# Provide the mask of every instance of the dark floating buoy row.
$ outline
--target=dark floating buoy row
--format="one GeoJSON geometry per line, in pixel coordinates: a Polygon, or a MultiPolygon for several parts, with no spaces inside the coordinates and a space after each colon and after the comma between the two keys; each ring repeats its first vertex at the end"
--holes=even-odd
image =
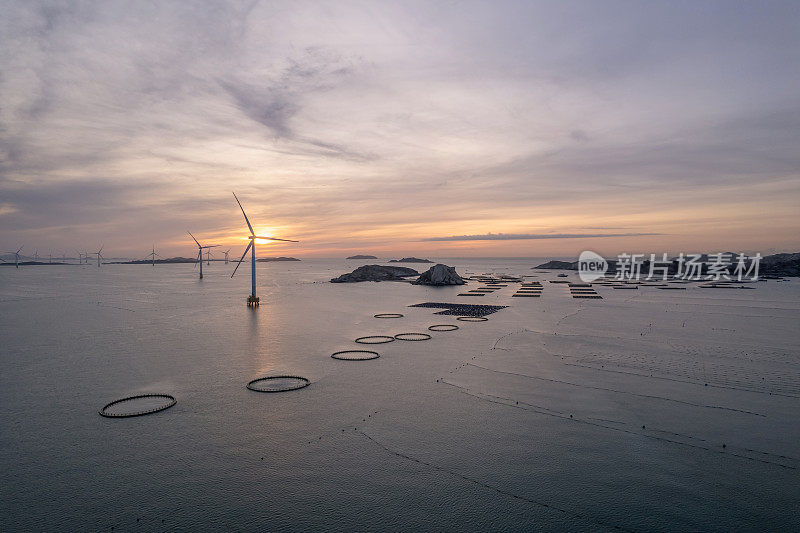
{"type": "Polygon", "coordinates": [[[428,330],[432,331],[443,332],[458,330],[459,326],[451,324],[439,324],[433,325],[428,327],[428,330]]]}
{"type": "Polygon", "coordinates": [[[99,411],[99,415],[110,418],[123,418],[139,416],[155,413],[169,408],[178,403],[174,396],[167,394],[141,394],[118,399],[107,404],[99,411]],[[112,413],[107,410],[111,407],[126,402],[142,398],[162,398],[167,400],[167,404],[150,409],[125,413],[112,413]]]}
{"type": "Polygon", "coordinates": [[[420,341],[429,340],[433,337],[431,335],[424,333],[409,332],[411,333],[401,333],[394,336],[394,338],[398,340],[409,341],[420,341]]]}
{"type": "Polygon", "coordinates": [[[335,359],[349,361],[359,361],[376,359],[380,357],[378,352],[367,350],[346,350],[335,352],[330,356],[335,359]]]}
{"type": "MultiPolygon", "coordinates": [[[[123,418],[139,416],[160,412],[176,404],[177,400],[174,396],[167,394],[143,394],[118,399],[107,404],[98,412],[101,416],[112,418],[123,418]],[[107,410],[116,405],[142,398],[163,398],[168,401],[163,405],[150,409],[124,413],[115,413],[107,410]]],[[[284,375],[267,376],[254,379],[247,383],[246,388],[252,391],[264,393],[277,393],[301,389],[307,387],[311,381],[302,376],[284,375]]],[[[431,334],[416,332],[398,333],[394,336],[378,335],[358,337],[355,342],[361,344],[382,344],[397,341],[423,341],[432,339],[431,334]]],[[[331,358],[346,361],[362,361],[380,358],[380,353],[369,350],[343,350],[332,353],[331,358]]],[[[443,332],[458,330],[459,326],[451,324],[437,324],[428,327],[429,331],[439,331],[443,332]]],[[[400,313],[379,313],[372,316],[381,319],[401,318],[405,316],[400,313]]],[[[480,322],[487,321],[487,318],[480,316],[458,316],[457,320],[480,322]]],[[[252,305],[259,305],[256,301],[252,305]]]]}
{"type": "Polygon", "coordinates": [[[272,393],[283,392],[300,389],[309,385],[310,381],[306,378],[300,376],[284,375],[278,376],[269,376],[254,379],[247,384],[247,389],[257,392],[272,393]]]}

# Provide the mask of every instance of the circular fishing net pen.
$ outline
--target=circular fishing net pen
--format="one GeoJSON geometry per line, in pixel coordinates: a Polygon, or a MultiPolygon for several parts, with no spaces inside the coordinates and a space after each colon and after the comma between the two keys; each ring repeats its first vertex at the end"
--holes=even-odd
{"type": "Polygon", "coordinates": [[[422,341],[432,339],[431,335],[424,333],[401,333],[394,336],[394,338],[398,340],[409,341],[422,341]]]}
{"type": "Polygon", "coordinates": [[[380,344],[392,342],[396,339],[390,336],[378,335],[373,336],[368,336],[356,338],[354,342],[362,344],[380,344]]]}
{"type": "Polygon", "coordinates": [[[268,393],[274,393],[290,391],[300,389],[309,385],[310,381],[304,377],[294,376],[269,376],[252,380],[247,384],[247,388],[253,391],[268,393]]]}
{"type": "Polygon", "coordinates": [[[437,325],[428,326],[428,330],[433,331],[444,332],[457,330],[460,328],[456,325],[448,324],[441,324],[437,325]]]}
{"type": "Polygon", "coordinates": [[[166,394],[144,394],[131,396],[116,400],[105,405],[99,412],[100,415],[111,418],[119,418],[139,416],[155,413],[167,409],[175,405],[176,400],[172,395],[166,394]]]}
{"type": "Polygon", "coordinates": [[[393,318],[400,318],[404,317],[404,315],[399,313],[380,313],[374,315],[374,318],[382,318],[386,319],[393,318]]]}
{"type": "Polygon", "coordinates": [[[461,316],[456,318],[460,321],[475,322],[481,322],[488,321],[488,318],[484,317],[476,316],[461,316]]]}
{"type": "Polygon", "coordinates": [[[344,351],[339,351],[332,354],[331,357],[335,359],[347,361],[362,361],[376,359],[381,356],[376,352],[368,350],[346,350],[344,351]]]}

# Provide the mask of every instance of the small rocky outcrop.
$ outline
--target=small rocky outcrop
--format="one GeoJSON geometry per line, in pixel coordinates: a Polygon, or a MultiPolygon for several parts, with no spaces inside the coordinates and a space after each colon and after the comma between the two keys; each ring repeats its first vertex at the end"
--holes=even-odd
{"type": "Polygon", "coordinates": [[[535,269],[550,269],[573,270],[577,270],[577,262],[571,262],[555,260],[552,260],[532,268],[535,269]]]}
{"type": "Polygon", "coordinates": [[[402,281],[405,277],[420,275],[417,271],[413,269],[405,267],[385,266],[377,265],[365,265],[356,269],[352,272],[329,280],[333,283],[344,283],[368,281],[402,281]]]}
{"type": "Polygon", "coordinates": [[[356,255],[352,256],[345,258],[349,260],[360,259],[377,259],[377,257],[372,255],[356,255]]]}
{"type": "Polygon", "coordinates": [[[432,263],[432,261],[426,259],[422,259],[414,257],[407,257],[399,259],[395,259],[388,261],[394,263],[398,262],[413,263],[432,263]]]}
{"type": "Polygon", "coordinates": [[[269,257],[259,258],[258,257],[257,262],[271,262],[292,261],[299,261],[301,260],[293,257],[286,257],[282,256],[280,257],[269,257]]]}
{"type": "Polygon", "coordinates": [[[451,267],[443,264],[436,264],[418,278],[413,284],[424,285],[442,286],[449,285],[462,285],[466,283],[456,272],[455,267],[451,267]]]}

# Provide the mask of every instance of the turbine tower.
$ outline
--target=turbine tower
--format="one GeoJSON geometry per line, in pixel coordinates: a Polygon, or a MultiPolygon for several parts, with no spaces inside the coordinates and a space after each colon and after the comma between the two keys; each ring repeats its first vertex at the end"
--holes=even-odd
{"type": "Polygon", "coordinates": [[[229,255],[230,249],[224,252],[223,251],[225,258],[225,264],[228,264],[229,262],[229,255]]]}
{"type": "Polygon", "coordinates": [[[300,241],[270,237],[256,236],[252,226],[240,202],[234,192],[233,194],[243,214],[251,235],[248,238],[250,242],[236,266],[230,278],[234,276],[239,266],[244,259],[248,251],[252,250],[251,261],[251,284],[252,282],[251,294],[248,298],[247,303],[248,306],[257,306],[261,303],[256,295],[256,252],[255,247],[256,239],[290,242],[298,242],[300,241]]]}
{"type": "Polygon", "coordinates": [[[196,243],[198,247],[198,260],[200,267],[200,273],[199,275],[200,279],[203,279],[203,260],[202,255],[203,249],[206,249],[214,247],[218,247],[220,245],[210,245],[204,246],[200,244],[197,240],[191,233],[187,231],[196,243]]]}

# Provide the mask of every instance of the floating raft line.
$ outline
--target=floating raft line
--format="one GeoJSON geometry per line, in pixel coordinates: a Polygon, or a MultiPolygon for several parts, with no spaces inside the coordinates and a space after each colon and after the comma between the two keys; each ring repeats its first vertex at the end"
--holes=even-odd
{"type": "Polygon", "coordinates": [[[381,356],[376,352],[368,350],[345,350],[343,351],[334,352],[331,357],[338,360],[351,361],[360,361],[376,359],[381,356]]]}
{"type": "Polygon", "coordinates": [[[249,382],[246,387],[250,390],[263,393],[272,393],[285,392],[300,389],[309,385],[310,381],[306,378],[298,376],[283,375],[277,376],[268,376],[254,379],[249,382]],[[259,383],[265,383],[269,386],[270,383],[278,384],[270,388],[259,388],[255,385],[259,383]],[[281,385],[282,380],[285,383],[281,385]]]}
{"type": "Polygon", "coordinates": [[[384,319],[393,318],[399,318],[404,317],[404,315],[399,313],[380,313],[374,315],[373,314],[374,318],[386,318],[384,319]]]}
{"type": "Polygon", "coordinates": [[[174,396],[167,394],[141,394],[127,397],[113,401],[105,405],[99,412],[99,415],[110,418],[123,418],[139,416],[155,413],[169,408],[176,404],[177,401],[174,396]],[[163,398],[168,400],[168,403],[162,406],[146,410],[127,413],[120,413],[118,414],[106,412],[108,408],[115,405],[140,398],[163,398]]]}
{"type": "Polygon", "coordinates": [[[357,338],[354,342],[362,344],[380,344],[392,342],[396,339],[392,336],[376,335],[374,336],[366,336],[357,338]]]}
{"type": "Polygon", "coordinates": [[[395,339],[405,341],[419,341],[429,340],[433,337],[426,333],[421,333],[412,332],[408,333],[401,333],[394,336],[395,339]]]}
{"type": "Polygon", "coordinates": [[[459,296],[475,296],[475,297],[479,296],[481,297],[485,295],[486,294],[481,293],[469,292],[467,293],[460,293],[456,295],[459,296]]]}

